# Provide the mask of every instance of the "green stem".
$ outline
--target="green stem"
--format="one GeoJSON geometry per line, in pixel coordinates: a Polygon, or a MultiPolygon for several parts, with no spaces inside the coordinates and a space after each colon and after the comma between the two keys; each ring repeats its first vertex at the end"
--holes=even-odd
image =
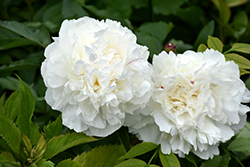
{"type": "Polygon", "coordinates": [[[147,166],[148,167],[152,161],[155,157],[156,155],[159,151],[159,148],[161,147],[158,146],[157,150],[156,150],[151,158],[148,163],[147,166]]]}

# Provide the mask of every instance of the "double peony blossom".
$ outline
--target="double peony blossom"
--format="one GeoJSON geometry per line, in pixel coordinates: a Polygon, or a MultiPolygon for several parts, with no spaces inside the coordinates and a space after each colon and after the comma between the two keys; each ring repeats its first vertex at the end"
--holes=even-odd
{"type": "Polygon", "coordinates": [[[77,20],[65,20],[62,24],[58,37],[54,38],[54,42],[45,49],[45,60],[42,64],[41,71],[47,89],[45,98],[47,102],[53,109],[61,111],[64,125],[78,132],[83,132],[88,135],[104,137],[109,135],[124,125],[129,127],[130,132],[135,133],[143,141],[161,144],[162,153],[168,154],[172,151],[181,157],[192,152],[204,160],[219,154],[218,146],[220,142],[225,142],[237,133],[246,124],[246,113],[249,109],[246,105],[240,104],[250,102],[250,94],[240,79],[238,66],[232,61],[225,61],[224,55],[214,50],[207,50],[203,53],[198,53],[191,51],[176,55],[172,51],[168,54],[164,51],[153,58],[153,69],[147,61],[149,54],[146,47],[136,44],[136,37],[129,29],[121,26],[119,22],[109,20],[99,21],[88,17],[84,17],[77,20]]]}
{"type": "Polygon", "coordinates": [[[41,71],[47,89],[45,99],[50,106],[54,109],[62,112],[63,124],[69,128],[73,129],[77,132],[83,132],[91,136],[99,136],[103,137],[112,133],[121,127],[124,122],[126,113],[133,113],[134,110],[145,105],[148,101],[151,95],[151,89],[152,85],[151,76],[152,70],[150,65],[147,61],[149,53],[147,47],[136,44],[136,37],[129,29],[121,26],[118,22],[109,20],[103,21],[99,21],[88,17],[84,17],[77,20],[64,21],[59,32],[59,37],[53,38],[54,42],[45,49],[45,60],[42,64],[41,71]]]}
{"type": "Polygon", "coordinates": [[[191,51],[186,51],[185,53],[176,55],[172,52],[168,54],[163,51],[158,56],[154,56],[153,61],[154,72],[153,77],[154,85],[152,99],[145,109],[140,109],[135,113],[140,113],[137,122],[128,121],[130,124],[130,131],[138,134],[139,138],[145,141],[161,144],[161,149],[163,153],[168,154],[172,151],[181,157],[192,152],[203,159],[207,159],[219,154],[218,146],[220,142],[225,142],[237,133],[246,124],[246,113],[250,109],[245,105],[240,103],[250,102],[250,94],[248,90],[240,79],[239,70],[238,66],[232,61],[225,61],[224,55],[217,51],[207,49],[204,53],[198,53],[191,51]]]}

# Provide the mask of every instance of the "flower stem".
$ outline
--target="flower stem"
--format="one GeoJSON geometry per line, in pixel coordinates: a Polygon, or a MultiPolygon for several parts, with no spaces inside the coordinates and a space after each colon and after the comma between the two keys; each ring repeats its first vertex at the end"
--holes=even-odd
{"type": "Polygon", "coordinates": [[[159,145],[158,147],[149,161],[147,165],[147,167],[149,166],[152,161],[155,157],[156,155],[159,151],[159,147],[160,149],[159,145]]]}

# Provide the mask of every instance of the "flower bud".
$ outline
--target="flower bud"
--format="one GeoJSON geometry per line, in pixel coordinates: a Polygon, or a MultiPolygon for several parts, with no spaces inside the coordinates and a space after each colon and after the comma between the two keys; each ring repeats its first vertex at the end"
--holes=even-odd
{"type": "Polygon", "coordinates": [[[168,53],[171,51],[173,51],[175,54],[176,50],[176,46],[171,43],[167,43],[164,48],[164,50],[168,53]]]}

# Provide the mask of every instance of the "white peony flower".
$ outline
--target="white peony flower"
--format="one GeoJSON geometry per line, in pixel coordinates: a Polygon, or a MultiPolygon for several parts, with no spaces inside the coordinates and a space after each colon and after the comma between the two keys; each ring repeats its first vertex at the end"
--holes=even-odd
{"type": "MultiPolygon", "coordinates": [[[[139,138],[147,142],[153,142],[157,144],[161,144],[162,153],[168,154],[172,151],[181,157],[192,152],[203,159],[207,159],[219,154],[218,146],[220,142],[225,142],[237,133],[246,124],[246,112],[250,110],[246,105],[240,104],[243,102],[245,103],[250,101],[250,93],[243,83],[240,79],[239,70],[238,66],[232,61],[225,61],[224,55],[217,51],[210,49],[202,53],[198,53],[191,51],[186,51],[185,53],[176,55],[172,52],[168,54],[163,51],[158,56],[154,56],[153,60],[154,72],[153,76],[154,84],[152,99],[145,111],[144,118],[142,115],[136,123],[131,123],[130,132],[137,133],[139,138]],[[154,117],[154,121],[150,120],[150,116],[154,117]]],[[[139,113],[143,113],[140,108],[139,113]]]]}
{"type": "Polygon", "coordinates": [[[145,105],[148,101],[151,95],[151,67],[147,61],[149,53],[147,47],[136,44],[136,37],[127,27],[122,27],[119,22],[109,20],[103,21],[99,21],[88,17],[84,17],[77,20],[65,20],[62,24],[58,37],[54,38],[54,42],[45,49],[45,60],[42,64],[41,71],[47,89],[45,98],[48,104],[54,109],[62,112],[63,124],[71,129],[73,129],[77,132],[84,132],[88,135],[100,136],[103,137],[112,133],[123,125],[126,113],[133,113],[134,110],[145,105]]]}

